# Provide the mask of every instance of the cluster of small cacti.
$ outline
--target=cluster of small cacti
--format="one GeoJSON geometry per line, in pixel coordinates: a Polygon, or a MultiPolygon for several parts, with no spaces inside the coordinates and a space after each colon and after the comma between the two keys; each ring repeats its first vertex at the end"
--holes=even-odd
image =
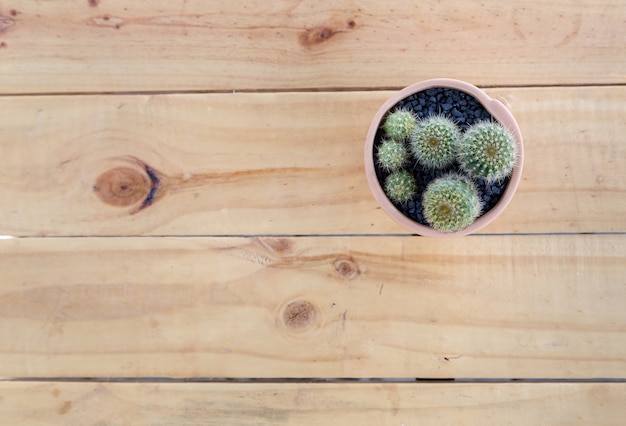
{"type": "Polygon", "coordinates": [[[453,120],[441,114],[433,115],[419,121],[410,110],[400,109],[388,114],[382,127],[387,137],[379,146],[377,152],[377,161],[380,167],[389,173],[384,184],[384,189],[389,198],[396,203],[404,203],[412,199],[417,191],[416,181],[412,174],[403,168],[408,164],[410,155],[424,167],[432,169],[442,169],[457,161],[462,173],[451,173],[443,177],[431,181],[423,193],[422,204],[425,219],[432,228],[444,232],[453,232],[461,230],[469,225],[480,215],[483,206],[473,181],[477,179],[482,179],[489,183],[502,180],[511,174],[517,160],[517,144],[512,134],[497,121],[480,121],[462,132],[453,120]]]}
{"type": "Polygon", "coordinates": [[[416,192],[417,188],[416,182],[412,174],[402,168],[407,162],[409,158],[409,153],[405,143],[417,129],[417,120],[415,116],[410,110],[400,109],[389,114],[384,122],[383,127],[388,138],[382,142],[377,151],[377,161],[381,168],[390,173],[387,177],[384,183],[384,190],[388,197],[393,201],[399,203],[403,203],[412,199],[416,192]]]}

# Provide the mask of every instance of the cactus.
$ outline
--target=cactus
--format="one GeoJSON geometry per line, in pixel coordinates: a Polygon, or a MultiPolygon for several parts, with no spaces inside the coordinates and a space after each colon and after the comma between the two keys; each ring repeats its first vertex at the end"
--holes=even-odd
{"type": "Polygon", "coordinates": [[[484,178],[489,183],[500,180],[510,175],[517,160],[517,145],[514,136],[498,122],[490,121],[480,121],[466,130],[459,146],[458,159],[462,169],[471,175],[484,178]]]}
{"type": "Polygon", "coordinates": [[[386,171],[396,171],[401,168],[408,158],[408,152],[403,142],[392,140],[384,140],[379,147],[377,153],[377,158],[379,166],[386,171]]]}
{"type": "Polygon", "coordinates": [[[383,125],[383,128],[388,137],[397,141],[405,141],[417,127],[417,120],[413,112],[407,109],[399,109],[388,114],[383,125]]]}
{"type": "Polygon", "coordinates": [[[413,132],[410,142],[413,155],[422,165],[432,168],[443,168],[455,160],[457,153],[457,147],[461,137],[461,132],[455,123],[450,119],[443,115],[433,115],[418,123],[417,129],[413,132]]]}
{"type": "Polygon", "coordinates": [[[403,170],[390,174],[385,181],[385,191],[389,198],[394,202],[403,203],[411,199],[415,194],[417,187],[414,177],[408,172],[403,170]]]}
{"type": "Polygon", "coordinates": [[[430,183],[424,193],[422,202],[424,210],[424,217],[433,229],[443,232],[453,232],[461,230],[470,225],[479,215],[482,209],[482,203],[479,197],[475,186],[469,178],[455,173],[451,173],[443,177],[436,179],[430,183]]]}

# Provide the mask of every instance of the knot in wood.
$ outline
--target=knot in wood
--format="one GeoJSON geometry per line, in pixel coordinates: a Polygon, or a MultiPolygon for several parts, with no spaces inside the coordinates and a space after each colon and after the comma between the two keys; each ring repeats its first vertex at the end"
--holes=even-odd
{"type": "Polygon", "coordinates": [[[123,207],[135,204],[142,200],[146,199],[151,190],[151,181],[146,174],[134,169],[127,167],[118,167],[105,172],[99,176],[94,187],[94,190],[103,202],[110,205],[123,207]]]}
{"type": "Polygon", "coordinates": [[[284,308],[282,316],[283,317],[283,321],[286,327],[293,330],[297,330],[306,328],[314,322],[316,314],[316,308],[311,302],[304,300],[298,300],[290,303],[284,308]]]}
{"type": "Polygon", "coordinates": [[[333,264],[335,271],[344,279],[352,279],[359,275],[360,271],[358,265],[354,259],[350,256],[346,256],[342,255],[337,257],[334,261],[333,264]]]}
{"type": "Polygon", "coordinates": [[[6,31],[11,27],[15,25],[15,20],[9,16],[3,15],[0,14],[0,33],[2,33],[6,31]]]}
{"type": "Polygon", "coordinates": [[[322,43],[330,38],[337,33],[336,29],[326,26],[318,26],[320,27],[311,28],[306,30],[300,34],[299,39],[300,44],[304,47],[308,48],[322,43]]]}

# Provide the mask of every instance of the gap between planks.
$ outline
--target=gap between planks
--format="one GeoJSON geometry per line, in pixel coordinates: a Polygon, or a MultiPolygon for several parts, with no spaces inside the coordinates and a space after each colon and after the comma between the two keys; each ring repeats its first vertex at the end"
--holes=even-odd
{"type": "MultiPolygon", "coordinates": [[[[132,238],[187,238],[191,239],[196,238],[327,238],[331,237],[344,238],[358,237],[379,238],[393,237],[402,238],[427,238],[416,234],[370,234],[365,233],[361,234],[260,234],[209,234],[205,235],[199,234],[173,234],[151,235],[86,235],[74,235],[64,236],[60,235],[40,236],[33,235],[27,236],[0,235],[0,240],[23,239],[65,239],[88,238],[98,239],[99,238],[109,239],[132,238]]],[[[605,235],[609,236],[626,235],[626,232],[548,232],[544,233],[495,233],[473,234],[465,236],[465,238],[484,237],[500,237],[551,236],[605,235]]]]}
{"type": "Polygon", "coordinates": [[[48,383],[52,382],[67,383],[169,383],[177,384],[192,383],[225,383],[258,384],[280,383],[289,384],[318,384],[325,383],[374,384],[378,383],[409,384],[415,383],[435,385],[449,383],[528,383],[542,384],[549,383],[561,384],[572,383],[586,384],[615,383],[626,383],[626,378],[571,379],[563,378],[548,379],[544,378],[457,378],[435,378],[431,379],[425,378],[296,378],[230,378],[192,377],[184,378],[150,377],[145,378],[129,377],[66,377],[32,378],[27,377],[23,378],[0,378],[0,382],[21,382],[48,383]]]}
{"type": "MultiPolygon", "coordinates": [[[[82,96],[149,96],[172,95],[200,95],[223,94],[255,94],[306,93],[362,92],[398,91],[407,86],[394,86],[384,87],[381,86],[377,87],[343,87],[325,88],[305,87],[282,89],[278,87],[274,88],[261,89],[203,90],[184,90],[122,91],[112,91],[62,92],[18,93],[0,93],[0,98],[7,97],[27,97],[82,96]]],[[[626,83],[578,83],[574,84],[541,84],[513,85],[483,84],[478,87],[482,89],[526,89],[555,88],[553,89],[566,88],[625,87],[626,83]]]]}

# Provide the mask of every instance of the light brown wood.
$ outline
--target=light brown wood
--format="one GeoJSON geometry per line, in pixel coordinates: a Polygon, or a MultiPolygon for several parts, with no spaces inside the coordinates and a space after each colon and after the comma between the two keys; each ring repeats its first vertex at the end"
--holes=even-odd
{"type": "Polygon", "coordinates": [[[308,384],[270,383],[266,384],[214,383],[50,383],[0,382],[0,415],[6,424],[29,426],[34,425],[152,425],[217,425],[221,426],[248,425],[345,425],[406,426],[419,424],[438,425],[504,425],[621,426],[626,415],[626,383],[482,383],[450,383],[446,384],[424,383],[328,383],[308,384]]]}
{"type": "Polygon", "coordinates": [[[624,53],[624,0],[502,2],[498,0],[349,1],[277,0],[262,2],[214,0],[152,0],[146,3],[117,0],[0,0],[0,425],[394,425],[621,425],[626,417],[626,171],[626,57],[624,53]],[[484,87],[511,106],[526,142],[526,166],[520,190],[503,216],[478,235],[448,242],[411,237],[379,210],[366,186],[362,158],[365,133],[378,106],[396,89],[433,77],[455,77],[484,87]],[[539,378],[543,383],[414,383],[412,378],[539,378]],[[284,382],[282,378],[397,377],[396,382],[284,382]],[[270,379],[189,383],[154,378],[256,377],[270,379]],[[576,379],[620,379],[597,384],[576,379]],[[140,378],[135,384],[115,378],[140,378]]]}
{"type": "MultiPolygon", "coordinates": [[[[133,96],[6,97],[0,99],[0,157],[3,163],[0,173],[0,235],[163,235],[330,234],[368,234],[407,233],[380,210],[366,184],[362,156],[365,134],[373,115],[391,92],[306,93],[133,96]],[[127,182],[129,197],[115,197],[104,189],[116,179],[127,182]],[[160,180],[151,206],[140,208],[153,187],[147,169],[160,180]]],[[[621,159],[626,158],[623,136],[626,132],[626,87],[591,87],[579,88],[489,89],[489,94],[507,101],[518,120],[525,140],[526,159],[523,180],[511,205],[484,233],[625,232],[626,178],[621,159]]]]}
{"type": "Polygon", "coordinates": [[[0,93],[38,93],[124,91],[150,91],[400,87],[434,76],[453,77],[484,85],[544,85],[610,83],[625,83],[626,67],[623,52],[623,29],[626,13],[622,0],[601,0],[578,2],[547,0],[513,3],[496,0],[471,0],[459,2],[409,1],[380,2],[376,0],[323,2],[315,1],[276,1],[259,3],[242,1],[152,0],[149,5],[119,0],[58,0],[53,2],[1,0],[0,5],[0,93]]]}
{"type": "Polygon", "coordinates": [[[0,240],[0,375],[7,377],[455,377],[530,377],[575,378],[622,377],[626,368],[626,261],[626,234],[563,236],[471,237],[453,241],[403,237],[235,238],[69,238],[0,240]]]}

